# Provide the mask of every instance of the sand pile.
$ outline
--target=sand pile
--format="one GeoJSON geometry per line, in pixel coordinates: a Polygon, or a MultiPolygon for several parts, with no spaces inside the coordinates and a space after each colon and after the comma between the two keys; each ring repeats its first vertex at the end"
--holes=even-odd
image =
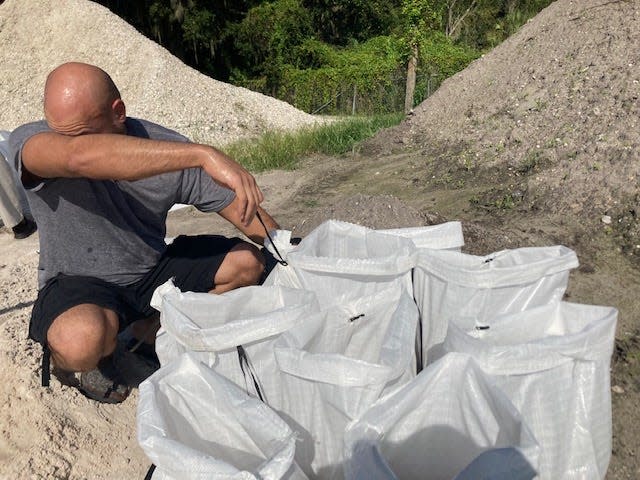
{"type": "Polygon", "coordinates": [[[68,61],[80,61],[95,64],[107,71],[119,87],[130,116],[141,117],[164,124],[199,142],[220,145],[275,129],[294,129],[317,122],[315,118],[294,108],[288,104],[260,94],[214,80],[185,65],[166,50],[145,37],[107,9],[87,0],[6,0],[0,7],[0,95],[4,101],[0,112],[0,129],[12,130],[21,124],[42,117],[41,98],[46,75],[55,66],[68,61]]]}
{"type": "Polygon", "coordinates": [[[500,169],[505,184],[520,184],[517,188],[526,191],[524,201],[529,207],[573,214],[584,213],[586,217],[599,220],[601,215],[621,215],[620,206],[637,197],[640,174],[640,46],[640,2],[619,0],[557,0],[502,44],[444,83],[436,93],[416,108],[412,117],[391,132],[371,141],[370,148],[384,152],[392,150],[422,150],[426,160],[436,158],[465,170],[500,169]]]}
{"type": "MultiPolygon", "coordinates": [[[[0,110],[0,129],[11,130],[23,123],[41,118],[41,98],[46,73],[61,63],[73,60],[96,64],[110,73],[120,88],[129,114],[165,124],[198,141],[219,145],[274,129],[292,129],[315,123],[315,119],[283,102],[211,79],[186,66],[103,7],[85,0],[6,0],[0,4],[0,94],[3,104],[0,110]]],[[[36,271],[38,260],[38,235],[18,242],[4,232],[0,237],[0,479],[90,479],[143,478],[150,463],[137,444],[135,426],[137,391],[122,406],[102,405],[85,398],[74,389],[62,385],[53,377],[50,390],[40,387],[40,347],[27,339],[29,314],[36,295],[36,271]]]]}

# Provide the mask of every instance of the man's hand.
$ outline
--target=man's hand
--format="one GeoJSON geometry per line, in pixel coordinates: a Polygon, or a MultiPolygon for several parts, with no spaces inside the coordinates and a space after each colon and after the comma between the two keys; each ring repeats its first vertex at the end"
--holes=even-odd
{"type": "Polygon", "coordinates": [[[202,167],[208,175],[210,175],[214,181],[234,191],[237,197],[233,204],[239,218],[243,225],[248,226],[253,222],[258,207],[264,199],[263,195],[253,176],[243,167],[231,158],[222,152],[212,148],[214,153],[209,160],[203,163],[202,167]]]}
{"type": "Polygon", "coordinates": [[[245,223],[240,220],[239,213],[238,196],[233,202],[219,212],[219,215],[233,224],[253,242],[263,246],[268,233],[269,232],[280,229],[278,224],[262,207],[258,207],[257,211],[260,215],[262,222],[258,219],[257,214],[250,223],[245,223]]]}

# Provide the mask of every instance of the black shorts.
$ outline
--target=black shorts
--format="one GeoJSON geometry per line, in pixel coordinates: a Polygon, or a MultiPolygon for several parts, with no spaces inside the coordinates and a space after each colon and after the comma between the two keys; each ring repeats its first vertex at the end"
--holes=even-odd
{"type": "Polygon", "coordinates": [[[133,284],[125,286],[116,285],[93,277],[81,276],[72,276],[60,274],[49,280],[39,292],[32,311],[29,332],[29,337],[45,346],[48,329],[58,316],[73,307],[82,304],[94,304],[114,311],[118,314],[120,322],[119,329],[122,330],[135,321],[157,313],[149,304],[156,288],[173,277],[175,285],[183,291],[206,292],[215,287],[213,279],[227,253],[236,245],[244,241],[238,238],[229,238],[213,235],[179,236],[168,247],[156,266],[141,279],[133,284]]]}

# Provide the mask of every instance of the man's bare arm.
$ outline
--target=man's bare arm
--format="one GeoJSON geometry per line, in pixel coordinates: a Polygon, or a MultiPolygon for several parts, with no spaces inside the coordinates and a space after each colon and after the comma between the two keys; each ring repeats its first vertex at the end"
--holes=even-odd
{"type": "Polygon", "coordinates": [[[270,232],[280,228],[276,221],[262,208],[258,206],[258,212],[265,225],[263,226],[257,217],[257,215],[248,225],[244,225],[237,214],[238,208],[234,203],[238,200],[236,200],[219,212],[218,213],[224,218],[233,224],[252,241],[263,246],[268,231],[270,232]]]}
{"type": "Polygon", "coordinates": [[[201,166],[206,155],[202,146],[177,142],[163,142],[115,134],[93,134],[70,136],[49,132],[36,134],[25,143],[22,153],[23,167],[35,176],[43,178],[70,177],[80,177],[96,179],[135,180],[166,172],[201,166]]]}
{"type": "Polygon", "coordinates": [[[43,178],[65,177],[69,178],[80,177],[95,179],[128,180],[135,180],[163,173],[195,167],[200,167],[218,183],[234,191],[237,197],[234,204],[242,224],[249,224],[253,220],[256,209],[263,200],[263,196],[252,175],[240,165],[221,151],[207,145],[179,142],[173,142],[145,139],[116,134],[89,134],[74,136],[68,136],[50,132],[45,132],[33,136],[25,144],[22,153],[22,161],[25,175],[43,178]]]}

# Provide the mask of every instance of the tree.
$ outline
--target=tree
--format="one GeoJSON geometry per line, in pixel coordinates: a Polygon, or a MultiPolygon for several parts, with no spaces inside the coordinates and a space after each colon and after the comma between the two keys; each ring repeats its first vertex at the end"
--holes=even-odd
{"type": "Polygon", "coordinates": [[[403,38],[409,50],[407,69],[407,76],[405,92],[405,114],[408,114],[413,108],[413,103],[416,81],[416,73],[418,65],[419,53],[419,45],[423,41],[429,30],[437,28],[441,17],[441,7],[436,0],[402,0],[403,38]]]}
{"type": "Polygon", "coordinates": [[[232,29],[231,34],[234,39],[234,44],[242,61],[240,65],[244,73],[250,76],[261,76],[266,77],[271,87],[275,87],[281,74],[283,65],[293,62],[295,49],[306,40],[313,37],[313,26],[309,13],[301,4],[300,0],[277,0],[273,2],[266,2],[250,9],[242,21],[232,29]]]}
{"type": "Polygon", "coordinates": [[[447,36],[453,39],[457,38],[461,26],[467,17],[473,13],[478,6],[479,2],[478,0],[450,0],[446,2],[446,16],[447,14],[445,32],[447,36]]]}
{"type": "Polygon", "coordinates": [[[319,39],[332,45],[345,46],[355,42],[363,42],[371,38],[390,34],[398,25],[401,0],[303,0],[303,5],[311,16],[316,34],[319,39]]]}
{"type": "Polygon", "coordinates": [[[183,31],[183,37],[186,42],[191,42],[193,50],[196,65],[199,65],[198,56],[198,48],[204,46],[209,50],[212,56],[214,53],[214,38],[219,37],[219,27],[215,22],[215,16],[211,11],[204,9],[199,9],[195,8],[186,12],[181,26],[183,31]]]}

